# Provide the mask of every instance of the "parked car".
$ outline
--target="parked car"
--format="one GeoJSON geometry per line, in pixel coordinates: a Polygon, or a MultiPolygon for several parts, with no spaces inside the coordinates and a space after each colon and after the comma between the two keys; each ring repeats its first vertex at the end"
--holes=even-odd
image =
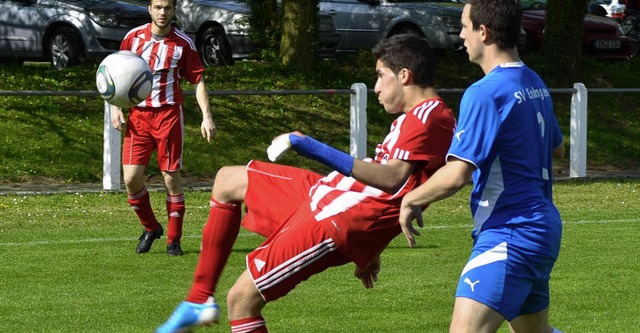
{"type": "Polygon", "coordinates": [[[118,50],[121,42],[127,32],[132,28],[150,21],[148,7],[123,0],[118,1],[100,0],[5,0],[0,2],[0,62],[14,61],[20,64],[25,61],[50,61],[53,68],[60,69],[80,63],[82,59],[89,57],[103,57],[118,50]]]}
{"type": "Polygon", "coordinates": [[[460,38],[462,5],[449,0],[443,1],[409,1],[379,0],[342,0],[324,1],[319,1],[320,10],[332,16],[334,25],[341,36],[337,49],[337,53],[354,52],[361,49],[371,49],[379,40],[398,33],[413,33],[425,37],[433,49],[463,50],[463,42],[460,38]]]}
{"type": "MultiPolygon", "coordinates": [[[[206,66],[212,66],[231,65],[235,59],[246,58],[257,52],[258,48],[250,36],[249,17],[251,13],[250,9],[245,3],[238,1],[191,0],[178,0],[176,15],[179,27],[193,38],[206,66]]],[[[340,37],[333,24],[331,16],[320,12],[319,17],[318,40],[318,57],[329,57],[335,55],[336,50],[340,37]]]]}
{"type": "MultiPolygon", "coordinates": [[[[629,59],[637,54],[638,46],[632,39],[624,35],[620,24],[614,20],[607,17],[590,14],[586,14],[583,27],[583,49],[585,53],[599,59],[629,59]]],[[[543,48],[543,44],[545,20],[545,9],[532,9],[523,5],[523,19],[522,26],[527,35],[527,42],[525,50],[530,51],[538,51],[543,48]]],[[[546,7],[546,0],[536,0],[536,4],[542,3],[546,7]]]]}
{"type": "Polygon", "coordinates": [[[606,16],[616,20],[620,21],[624,18],[624,14],[626,6],[618,0],[591,0],[589,4],[590,6],[597,5],[603,8],[606,12],[606,16]]]}

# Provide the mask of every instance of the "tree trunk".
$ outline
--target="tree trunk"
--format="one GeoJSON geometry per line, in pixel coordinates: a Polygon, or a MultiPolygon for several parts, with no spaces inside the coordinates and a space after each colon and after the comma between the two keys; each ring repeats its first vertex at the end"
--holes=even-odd
{"type": "Polygon", "coordinates": [[[308,70],[312,68],[314,63],[317,46],[317,34],[318,4],[318,0],[283,0],[283,13],[282,38],[280,48],[281,63],[285,66],[301,70],[308,70]]]}
{"type": "Polygon", "coordinates": [[[589,0],[548,0],[546,11],[544,44],[544,57],[550,74],[555,82],[568,84],[580,79],[580,70],[582,54],[583,26],[589,0]]]}

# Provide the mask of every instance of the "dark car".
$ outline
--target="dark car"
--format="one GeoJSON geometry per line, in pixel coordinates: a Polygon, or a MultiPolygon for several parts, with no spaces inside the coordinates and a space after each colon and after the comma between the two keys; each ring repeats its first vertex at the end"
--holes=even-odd
{"type": "Polygon", "coordinates": [[[101,0],[2,0],[0,4],[0,61],[11,61],[19,63],[26,61],[50,61],[54,68],[59,69],[78,64],[85,58],[90,57],[100,58],[117,51],[124,36],[133,27],[150,22],[148,7],[124,0],[117,1],[101,0]]]}
{"type": "MultiPolygon", "coordinates": [[[[179,27],[192,37],[205,65],[212,66],[231,65],[235,59],[240,59],[249,57],[256,53],[259,49],[250,36],[249,17],[251,13],[250,9],[246,3],[239,1],[192,0],[178,0],[176,15],[179,27]]],[[[329,57],[335,55],[336,50],[340,37],[333,24],[331,16],[321,12],[319,16],[318,39],[318,57],[329,57]]]]}
{"type": "MultiPolygon", "coordinates": [[[[599,59],[630,59],[637,53],[638,47],[636,43],[624,34],[619,23],[611,18],[591,14],[587,14],[584,19],[583,38],[583,49],[585,53],[599,59]]],[[[543,45],[545,21],[545,10],[540,8],[546,7],[546,1],[542,0],[535,0],[529,8],[523,2],[523,19],[522,26],[527,35],[526,51],[538,51],[542,49],[543,45]]]]}
{"type": "Polygon", "coordinates": [[[329,1],[319,0],[320,10],[327,13],[333,17],[334,24],[341,36],[337,51],[341,53],[346,52],[354,52],[361,49],[370,49],[380,40],[398,33],[413,33],[424,37],[432,48],[443,50],[463,50],[463,42],[460,38],[462,5],[450,0],[415,1],[381,0],[335,0],[329,1]]]}

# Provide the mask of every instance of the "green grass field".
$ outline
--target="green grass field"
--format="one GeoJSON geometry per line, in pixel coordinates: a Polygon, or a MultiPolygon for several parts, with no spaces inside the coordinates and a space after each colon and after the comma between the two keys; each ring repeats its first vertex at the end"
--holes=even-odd
{"type": "MultiPolygon", "coordinates": [[[[164,238],[155,244],[150,253],[142,255],[133,253],[141,227],[122,193],[87,193],[19,196],[13,195],[0,196],[0,332],[150,332],[163,321],[186,295],[198,257],[201,229],[207,217],[209,191],[191,191],[186,193],[187,207],[183,245],[186,254],[181,257],[167,257],[164,248],[164,238]]],[[[448,327],[456,281],[470,250],[471,217],[467,205],[469,186],[460,193],[429,208],[425,213],[426,226],[416,248],[407,248],[403,237],[396,238],[384,253],[382,271],[375,289],[365,290],[353,275],[353,264],[329,270],[308,280],[284,298],[268,305],[264,313],[271,332],[446,332],[448,327]]],[[[566,332],[636,332],[640,324],[640,302],[639,277],[640,180],[608,180],[604,181],[558,181],[555,188],[555,198],[564,220],[564,235],[561,255],[551,279],[551,322],[566,332]]],[[[256,235],[242,229],[217,293],[223,312],[223,322],[218,326],[196,332],[227,332],[225,297],[229,287],[244,268],[244,256],[263,240],[256,235]]],[[[160,220],[165,220],[164,192],[152,192],[152,201],[160,220]]]]}

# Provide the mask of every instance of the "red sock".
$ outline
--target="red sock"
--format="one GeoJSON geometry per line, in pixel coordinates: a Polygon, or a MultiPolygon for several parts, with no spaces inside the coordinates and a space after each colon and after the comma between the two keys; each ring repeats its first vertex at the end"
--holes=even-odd
{"type": "Polygon", "coordinates": [[[183,221],[185,211],[184,194],[177,195],[166,195],[166,205],[168,218],[167,235],[167,244],[169,244],[173,241],[180,241],[181,237],[182,237],[183,221]]]}
{"type": "Polygon", "coordinates": [[[235,320],[230,320],[231,330],[232,333],[266,333],[268,332],[264,318],[261,316],[256,317],[252,317],[235,320]]]}
{"type": "Polygon", "coordinates": [[[197,267],[194,275],[194,279],[192,287],[186,299],[187,301],[197,303],[204,303],[208,297],[213,295],[217,284],[232,249],[240,228],[241,208],[240,204],[226,203],[222,203],[212,198],[210,199],[210,213],[202,235],[202,247],[197,267]]]}
{"type": "Polygon", "coordinates": [[[146,187],[144,187],[137,193],[128,195],[128,202],[134,211],[137,215],[141,223],[147,231],[152,231],[157,229],[160,225],[157,220],[154,214],[150,204],[150,197],[146,187]]]}

